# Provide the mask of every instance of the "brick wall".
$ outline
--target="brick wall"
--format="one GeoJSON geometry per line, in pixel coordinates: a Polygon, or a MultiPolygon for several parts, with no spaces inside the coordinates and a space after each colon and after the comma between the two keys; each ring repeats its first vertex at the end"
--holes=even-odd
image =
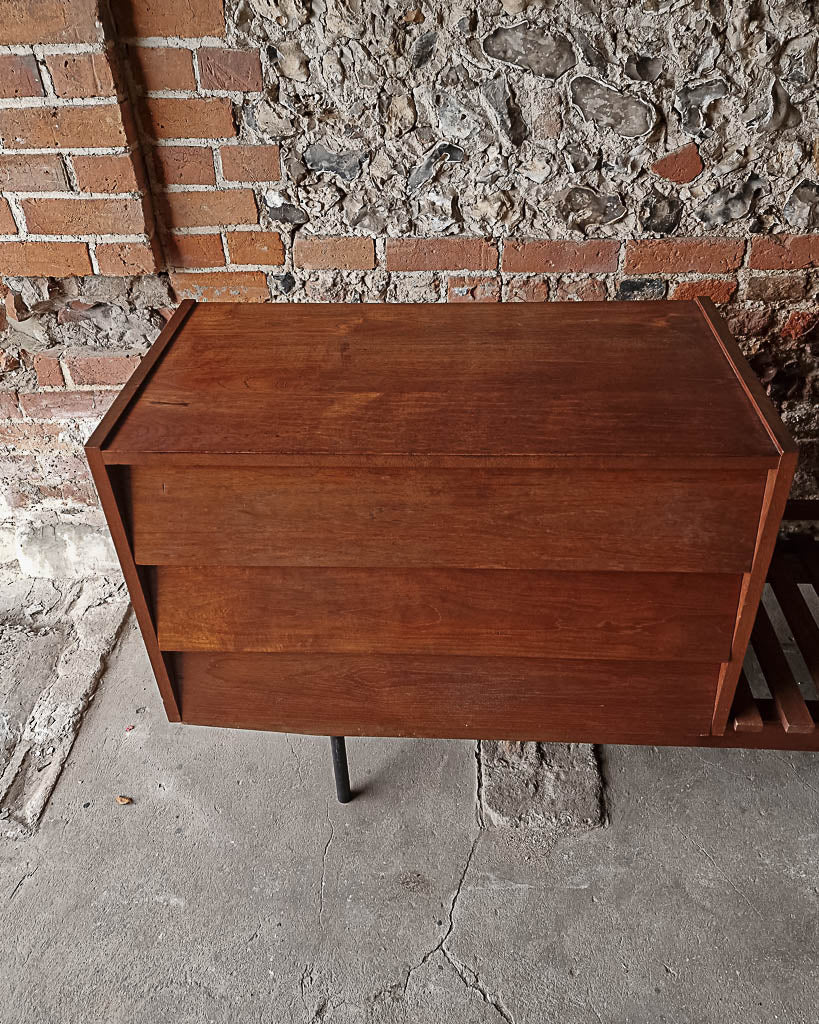
{"type": "Polygon", "coordinates": [[[526,301],[712,297],[720,306],[803,448],[798,491],[815,494],[819,422],[816,405],[819,305],[819,115],[814,82],[819,15],[814,4],[767,0],[749,13],[745,4],[590,3],[578,0],[556,7],[516,0],[389,6],[328,0],[320,9],[298,0],[189,0],[175,4],[149,0],[0,2],[0,445],[0,562],[14,572],[69,574],[108,556],[97,543],[98,511],[81,459],[80,441],[157,332],[169,308],[182,297],[252,301],[526,301]],[[698,40],[714,40],[705,57],[698,40]]]}

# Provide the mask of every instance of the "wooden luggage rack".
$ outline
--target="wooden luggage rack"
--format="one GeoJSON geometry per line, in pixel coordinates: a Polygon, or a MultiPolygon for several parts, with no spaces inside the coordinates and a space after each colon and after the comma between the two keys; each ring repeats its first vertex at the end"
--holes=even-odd
{"type": "MultiPolygon", "coordinates": [[[[819,699],[804,696],[791,660],[803,661],[815,688],[819,692],[819,626],[810,605],[819,608],[819,539],[806,533],[781,538],[777,544],[767,578],[766,597],[760,606],[749,644],[757,667],[750,680],[745,670],[741,674],[726,733],[722,736],[702,737],[704,745],[804,750],[819,750],[819,699]],[[772,594],[781,611],[776,628],[766,605],[772,594]],[[764,686],[768,695],[758,695],[764,686]]],[[[788,502],[783,521],[819,525],[819,500],[799,500],[788,502]]]]}

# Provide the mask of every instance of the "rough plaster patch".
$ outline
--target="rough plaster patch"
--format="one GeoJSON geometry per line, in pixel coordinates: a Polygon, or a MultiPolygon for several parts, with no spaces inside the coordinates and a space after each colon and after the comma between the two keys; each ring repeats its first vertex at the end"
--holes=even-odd
{"type": "Polygon", "coordinates": [[[129,604],[121,581],[99,577],[74,583],[43,581],[10,585],[4,594],[0,623],[0,836],[23,837],[32,833],[63,768],[87,708],[95,692],[107,658],[121,630],[129,604]]]}
{"type": "Polygon", "coordinates": [[[572,831],[583,831],[606,824],[603,781],[593,746],[585,744],[573,744],[501,741],[481,741],[478,746],[479,804],[484,822],[502,828],[525,831],[528,835],[572,831]]]}

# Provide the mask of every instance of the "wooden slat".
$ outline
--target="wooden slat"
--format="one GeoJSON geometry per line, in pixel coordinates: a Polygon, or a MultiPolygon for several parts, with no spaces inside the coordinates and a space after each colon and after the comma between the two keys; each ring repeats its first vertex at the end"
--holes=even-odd
{"type": "Polygon", "coordinates": [[[764,488],[764,476],[756,472],[631,471],[436,469],[274,469],[134,466],[128,471],[131,480],[129,517],[136,560],[139,564],[260,566],[529,568],[740,573],[750,568],[764,488]]]}
{"type": "Polygon", "coordinates": [[[529,570],[391,570],[387,569],[189,568],[161,567],[156,570],[156,605],[160,646],[165,650],[258,651],[512,656],[641,660],[721,661],[728,656],[740,577],[696,574],[563,573],[529,570]]]}
{"type": "Polygon", "coordinates": [[[764,605],[760,604],[752,633],[751,642],[775,704],[783,727],[786,732],[806,733],[814,730],[814,722],[803,698],[764,605]]]}
{"type": "Polygon", "coordinates": [[[165,657],[159,646],[145,578],[145,570],[135,564],[120,509],[124,503],[121,495],[114,488],[110,474],[116,474],[118,470],[108,468],[102,461],[99,448],[88,446],[86,450],[86,456],[128,590],[136,618],[157,683],[169,721],[179,721],[180,717],[173,685],[165,657]]]}
{"type": "Polygon", "coordinates": [[[648,722],[659,732],[697,736],[708,729],[718,666],[672,663],[569,661],[508,658],[381,656],[196,653],[173,654],[184,722],[195,724],[325,734],[408,736],[616,742],[641,742],[648,722]]]}
{"type": "Polygon", "coordinates": [[[796,468],[797,456],[794,451],[785,451],[780,457],[778,466],[768,472],[761,516],[751,571],[743,577],[730,659],[724,663],[719,679],[712,723],[712,732],[718,736],[725,732],[739,676],[766,581],[766,577],[777,539],[781,518],[796,468]]]}
{"type": "Polygon", "coordinates": [[[752,693],[746,676],[743,670],[739,677],[735,699],[732,709],[734,728],[735,732],[760,732],[763,727],[763,721],[752,693]]]}
{"type": "Polygon", "coordinates": [[[769,578],[773,591],[789,625],[797,645],[816,685],[819,690],[819,626],[813,616],[797,583],[788,570],[788,563],[779,556],[775,554],[769,574],[769,578]]]}

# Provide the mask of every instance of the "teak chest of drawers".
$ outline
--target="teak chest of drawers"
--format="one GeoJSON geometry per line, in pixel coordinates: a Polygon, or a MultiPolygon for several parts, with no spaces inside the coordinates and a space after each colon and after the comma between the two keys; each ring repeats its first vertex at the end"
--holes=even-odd
{"type": "Polygon", "coordinates": [[[795,464],[795,448],[708,299],[693,302],[472,305],[247,305],[183,303],[89,441],[87,453],[169,719],[187,723],[311,733],[688,744],[724,731],[795,464]]]}

